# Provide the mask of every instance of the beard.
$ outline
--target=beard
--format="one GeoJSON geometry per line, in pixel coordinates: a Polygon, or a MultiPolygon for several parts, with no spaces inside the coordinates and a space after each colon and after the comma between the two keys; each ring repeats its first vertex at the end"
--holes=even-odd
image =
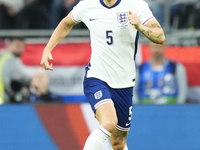
{"type": "Polygon", "coordinates": [[[15,57],[16,57],[20,58],[22,54],[23,53],[13,53],[15,57]]]}
{"type": "Polygon", "coordinates": [[[153,58],[153,59],[157,61],[163,59],[163,55],[159,53],[154,53],[153,58]]]}

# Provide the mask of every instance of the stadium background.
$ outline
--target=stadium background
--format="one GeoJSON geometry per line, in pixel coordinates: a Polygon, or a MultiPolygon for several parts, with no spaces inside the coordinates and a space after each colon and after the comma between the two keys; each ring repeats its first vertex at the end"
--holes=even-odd
{"type": "MultiPolygon", "coordinates": [[[[75,42],[64,42],[56,47],[52,52],[54,59],[53,63],[55,71],[47,71],[50,78],[50,90],[54,92],[63,96],[63,101],[68,102],[82,102],[87,100],[83,96],[83,92],[82,83],[85,71],[85,68],[90,60],[90,54],[91,52],[90,47],[90,43],[85,40],[79,41],[77,43],[76,39],[75,42]]],[[[200,75],[200,58],[199,60],[200,52],[200,46],[168,46],[165,55],[173,61],[182,63],[186,67],[187,78],[189,87],[188,90],[188,99],[199,99],[200,95],[199,94],[198,89],[200,89],[200,80],[196,80],[200,75]]],[[[29,67],[30,74],[39,66],[42,53],[46,43],[42,43],[38,44],[27,44],[25,53],[22,57],[22,62],[29,67]]],[[[138,65],[145,61],[149,59],[151,54],[150,53],[147,45],[143,44],[139,44],[138,48],[137,57],[136,61],[138,65]]]]}
{"type": "MultiPolygon", "coordinates": [[[[7,105],[1,106],[0,113],[1,113],[0,118],[1,127],[0,134],[0,149],[5,150],[59,150],[57,149],[66,150],[81,150],[88,135],[92,131],[97,127],[97,122],[93,119],[93,115],[87,103],[82,104],[58,105],[14,105],[7,105]]],[[[200,144],[200,134],[199,136],[200,128],[200,122],[199,120],[200,114],[199,110],[200,106],[196,105],[177,105],[171,106],[167,105],[157,106],[152,106],[148,105],[144,106],[138,105],[133,107],[133,112],[132,127],[128,136],[128,145],[130,150],[199,150],[200,144]]],[[[110,150],[108,142],[107,142],[103,150],[110,150]]]]}
{"type": "MultiPolygon", "coordinates": [[[[81,150],[88,135],[98,126],[98,122],[94,119],[93,114],[87,101],[83,94],[82,85],[85,68],[90,58],[90,44],[87,40],[85,41],[74,40],[74,42],[65,41],[56,47],[53,52],[54,60],[54,71],[47,71],[51,81],[49,87],[54,92],[62,95],[62,99],[65,104],[49,105],[5,105],[0,107],[0,149],[5,150],[55,150],[59,149],[66,150],[81,150]]],[[[132,128],[129,134],[128,141],[129,149],[142,150],[200,150],[200,120],[200,105],[165,105],[161,106],[151,105],[134,105],[133,110],[132,128]]],[[[195,89],[199,89],[200,85],[200,81],[196,79],[200,76],[200,72],[199,68],[200,64],[199,56],[200,56],[199,46],[170,46],[166,52],[166,56],[176,61],[183,63],[186,68],[188,78],[189,88],[188,98],[195,93],[195,89]]],[[[31,41],[27,40],[26,50],[21,59],[23,63],[27,66],[30,73],[33,73],[35,69],[39,67],[40,59],[41,55],[46,43],[32,39],[31,41]]],[[[138,64],[146,60],[150,57],[148,46],[140,43],[138,51],[138,57],[137,62],[138,64]]],[[[109,150],[109,143],[107,140],[104,150],[109,150]]]]}
{"type": "MultiPolygon", "coordinates": [[[[94,116],[86,99],[83,95],[82,83],[85,70],[84,68],[90,60],[90,52],[89,34],[87,30],[81,29],[82,30],[73,29],[67,38],[53,51],[54,63],[54,71],[47,71],[50,78],[49,90],[63,96],[62,97],[63,104],[36,104],[4,105],[0,106],[0,150],[81,150],[88,135],[98,126],[98,122],[94,118],[94,116]]],[[[133,110],[132,127],[128,136],[128,144],[129,150],[200,150],[200,105],[188,103],[184,105],[134,105],[133,110]]],[[[191,22],[195,15],[190,12],[198,6],[196,3],[200,0],[182,0],[184,4],[194,5],[196,7],[188,7],[185,5],[187,17],[182,17],[186,27],[177,30],[179,19],[175,18],[175,22],[170,28],[170,11],[169,6],[174,0],[167,0],[165,3],[164,12],[165,14],[163,27],[166,34],[167,43],[169,46],[166,52],[166,56],[175,61],[183,63],[186,69],[188,82],[188,95],[186,99],[200,103],[200,82],[199,78],[200,74],[200,30],[193,27],[191,22]]],[[[0,30],[0,49],[4,48],[4,45],[1,45],[1,38],[5,39],[8,37],[25,37],[26,44],[26,50],[21,59],[24,64],[28,67],[27,70],[31,75],[39,67],[42,51],[53,30],[41,29],[33,29],[33,26],[40,24],[38,20],[42,21],[48,17],[48,6],[44,7],[43,1],[39,0],[40,3],[36,6],[36,10],[33,16],[36,15],[37,21],[33,20],[34,23],[30,23],[30,28],[18,30],[6,30],[4,29],[0,30]]],[[[137,56],[137,64],[142,63],[150,57],[147,44],[147,39],[141,36],[139,42],[140,43],[137,56]]],[[[13,3],[17,7],[17,0],[0,0],[1,3],[3,1],[13,3]]],[[[108,140],[102,150],[110,150],[108,140]]],[[[21,20],[22,26],[27,25],[21,20]]],[[[0,28],[3,25],[0,19],[0,28]]],[[[27,16],[29,21],[29,19],[34,17],[27,16]]]]}

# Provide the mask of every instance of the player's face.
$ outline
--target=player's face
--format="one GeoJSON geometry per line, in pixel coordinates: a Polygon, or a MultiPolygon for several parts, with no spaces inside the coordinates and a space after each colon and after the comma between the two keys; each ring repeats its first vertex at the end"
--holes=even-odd
{"type": "Polygon", "coordinates": [[[17,56],[20,57],[23,53],[25,49],[25,43],[23,41],[19,40],[15,40],[13,41],[12,41],[9,47],[9,50],[17,56]]]}
{"type": "Polygon", "coordinates": [[[164,45],[156,44],[154,43],[150,43],[149,46],[150,50],[152,54],[152,56],[154,59],[158,59],[165,56],[164,55],[164,54],[166,46],[164,45]]]}

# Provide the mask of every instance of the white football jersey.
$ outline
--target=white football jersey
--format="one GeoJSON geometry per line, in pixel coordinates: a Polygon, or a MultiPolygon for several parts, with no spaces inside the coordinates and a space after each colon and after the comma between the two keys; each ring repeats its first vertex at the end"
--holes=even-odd
{"type": "Polygon", "coordinates": [[[153,15],[148,6],[147,3],[142,0],[119,0],[111,7],[106,6],[102,0],[82,0],[72,9],[72,17],[73,21],[77,23],[81,21],[85,23],[88,28],[90,32],[91,46],[92,50],[89,69],[87,73],[87,77],[94,77],[104,81],[112,88],[125,88],[134,86],[135,74],[136,69],[135,68],[134,58],[137,51],[138,31],[129,23],[128,18],[129,11],[137,15],[139,20],[142,24],[146,24],[149,21],[154,18],[153,15]]]}

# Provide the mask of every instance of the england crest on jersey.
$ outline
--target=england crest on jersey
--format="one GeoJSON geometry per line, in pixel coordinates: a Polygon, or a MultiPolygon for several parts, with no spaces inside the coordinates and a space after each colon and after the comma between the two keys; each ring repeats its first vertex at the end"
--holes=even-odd
{"type": "Polygon", "coordinates": [[[121,13],[117,13],[117,18],[119,23],[122,24],[126,24],[128,21],[128,12],[119,12],[121,13]]]}

